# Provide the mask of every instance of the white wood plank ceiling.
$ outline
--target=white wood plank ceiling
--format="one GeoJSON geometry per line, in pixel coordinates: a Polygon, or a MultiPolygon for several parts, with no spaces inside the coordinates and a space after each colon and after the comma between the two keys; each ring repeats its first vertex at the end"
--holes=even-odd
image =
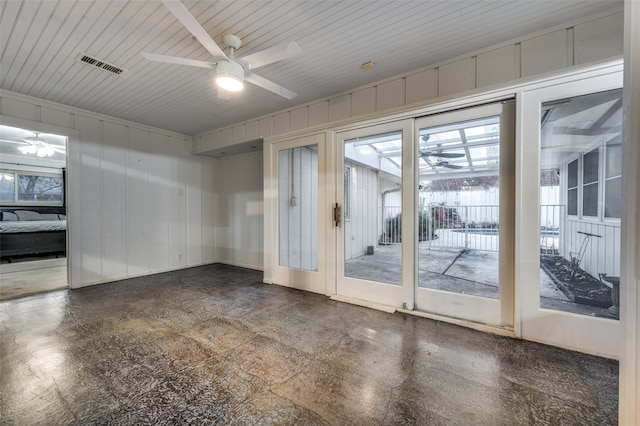
{"type": "Polygon", "coordinates": [[[213,84],[213,71],[201,68],[151,62],[140,55],[144,51],[208,61],[211,55],[177,20],[162,3],[155,1],[65,1],[2,0],[0,4],[0,88],[189,135],[224,126],[328,96],[526,34],[620,5],[622,0],[559,0],[359,1],[184,1],[185,6],[220,46],[224,34],[233,33],[244,39],[237,55],[242,56],[289,41],[296,41],[304,52],[301,56],[262,67],[256,73],[298,93],[296,98],[289,100],[249,84],[244,91],[227,100],[218,99],[213,84]],[[115,75],[76,61],[82,52],[127,70],[122,75],[115,75]],[[362,70],[361,63],[375,61],[375,69],[362,70]]]}

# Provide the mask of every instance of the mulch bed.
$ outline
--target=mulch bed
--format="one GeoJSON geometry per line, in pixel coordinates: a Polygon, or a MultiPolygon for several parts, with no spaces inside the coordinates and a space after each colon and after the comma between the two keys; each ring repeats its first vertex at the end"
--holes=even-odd
{"type": "Polygon", "coordinates": [[[559,288],[572,302],[591,306],[606,308],[612,305],[611,298],[611,289],[600,281],[581,269],[578,268],[572,279],[571,274],[571,265],[569,261],[561,256],[541,256],[541,266],[547,273],[559,288]]]}

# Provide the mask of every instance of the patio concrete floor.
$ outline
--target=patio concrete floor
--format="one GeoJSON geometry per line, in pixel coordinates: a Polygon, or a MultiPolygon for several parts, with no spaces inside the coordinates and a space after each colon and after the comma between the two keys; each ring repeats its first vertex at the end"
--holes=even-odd
{"type": "MultiPolygon", "coordinates": [[[[418,287],[435,289],[498,299],[498,252],[468,251],[457,249],[429,248],[427,243],[419,243],[418,287]]],[[[379,245],[375,247],[373,255],[364,255],[345,262],[345,276],[399,285],[401,274],[401,263],[400,244],[394,245],[379,245]]],[[[612,318],[607,309],[584,305],[571,302],[542,269],[540,269],[540,303],[542,308],[593,316],[612,318]]]]}

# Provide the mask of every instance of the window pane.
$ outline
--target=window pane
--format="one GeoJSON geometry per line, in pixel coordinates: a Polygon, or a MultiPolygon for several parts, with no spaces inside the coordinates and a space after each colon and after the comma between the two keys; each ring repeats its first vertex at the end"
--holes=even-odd
{"type": "Polygon", "coordinates": [[[576,159],[568,164],[568,171],[567,182],[568,188],[573,188],[577,187],[578,183],[578,160],[576,159]]]}
{"type": "Polygon", "coordinates": [[[621,137],[617,137],[607,142],[606,149],[606,178],[621,176],[622,172],[622,163],[621,158],[622,154],[621,137]]]}
{"type": "Polygon", "coordinates": [[[598,186],[597,182],[592,184],[586,185],[583,188],[583,215],[586,216],[594,217],[598,216],[598,186]]]}
{"type": "Polygon", "coordinates": [[[22,175],[18,174],[18,201],[33,203],[54,204],[62,204],[63,196],[63,180],[61,176],[22,175]]]}
{"type": "Polygon", "coordinates": [[[583,184],[587,184],[597,182],[599,174],[598,172],[599,156],[599,149],[595,149],[590,152],[584,155],[583,164],[583,184]]]}
{"type": "Polygon", "coordinates": [[[541,176],[540,199],[540,258],[539,307],[591,316],[617,319],[619,310],[617,295],[620,272],[620,222],[606,219],[620,216],[621,179],[620,156],[622,117],[622,89],[616,89],[542,103],[540,152],[541,174],[555,168],[560,169],[559,180],[555,187],[541,176]],[[566,188],[564,195],[559,188],[566,188]],[[600,168],[601,159],[605,170],[600,168]]]}
{"type": "Polygon", "coordinates": [[[493,116],[466,122],[451,123],[440,127],[420,129],[419,161],[418,250],[418,269],[419,287],[466,294],[495,299],[499,296],[498,268],[500,252],[499,243],[500,222],[499,217],[499,206],[500,116],[493,116]]]}
{"type": "Polygon", "coordinates": [[[575,188],[568,191],[567,207],[568,211],[568,215],[577,215],[578,196],[578,192],[577,188],[575,188]]]}
{"type": "Polygon", "coordinates": [[[351,139],[344,141],[344,160],[345,168],[350,170],[349,181],[345,173],[345,182],[343,206],[348,206],[349,220],[344,221],[344,276],[396,285],[401,285],[402,241],[402,132],[397,131],[351,139]]]}
{"type": "Polygon", "coordinates": [[[279,265],[292,268],[314,271],[318,271],[318,144],[278,151],[278,201],[279,265]]]}
{"type": "Polygon", "coordinates": [[[15,188],[14,184],[15,180],[15,174],[11,173],[0,173],[0,201],[5,202],[14,202],[15,192],[15,188]]]}
{"type": "Polygon", "coordinates": [[[610,179],[605,182],[605,217],[612,218],[621,218],[621,189],[622,187],[621,182],[622,180],[620,176],[616,178],[610,179]]]}

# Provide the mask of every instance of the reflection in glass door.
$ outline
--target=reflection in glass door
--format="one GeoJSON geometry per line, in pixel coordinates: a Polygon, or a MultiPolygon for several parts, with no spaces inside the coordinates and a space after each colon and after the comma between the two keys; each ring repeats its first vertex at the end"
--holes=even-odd
{"type": "Polygon", "coordinates": [[[615,319],[619,317],[621,184],[622,174],[622,88],[541,103],[540,187],[540,307],[583,315],[615,319]]]}
{"type": "Polygon", "coordinates": [[[344,142],[344,184],[343,207],[344,229],[344,276],[396,285],[400,285],[402,260],[401,243],[401,225],[402,201],[401,197],[402,157],[402,132],[394,132],[386,134],[351,139],[344,142]]]}
{"type": "Polygon", "coordinates": [[[406,306],[412,302],[412,234],[413,224],[403,207],[413,194],[402,190],[408,185],[405,180],[412,175],[403,171],[411,162],[406,159],[407,151],[402,144],[411,144],[412,120],[397,122],[343,132],[337,135],[337,176],[345,180],[335,183],[339,210],[337,226],[337,263],[336,267],[337,295],[397,307],[406,306]]]}
{"type": "Polygon", "coordinates": [[[279,150],[278,155],[278,228],[279,266],[314,271],[318,271],[318,144],[279,150]]]}
{"type": "Polygon", "coordinates": [[[500,153],[500,116],[496,115],[467,121],[419,129],[419,203],[418,217],[419,253],[419,286],[424,287],[497,299],[499,295],[498,269],[499,265],[500,180],[499,175],[500,153]]]}
{"type": "Polygon", "coordinates": [[[269,144],[265,164],[265,171],[268,178],[265,182],[265,221],[271,225],[265,227],[265,243],[276,249],[265,258],[265,281],[324,294],[327,292],[325,258],[326,241],[323,237],[328,222],[321,219],[321,212],[327,212],[326,196],[323,188],[326,174],[321,172],[325,166],[325,138],[323,133],[269,144]]]}
{"type": "Polygon", "coordinates": [[[416,121],[418,139],[416,143],[417,159],[417,271],[418,280],[415,299],[417,310],[502,327],[512,327],[513,317],[514,170],[514,102],[503,102],[423,118],[416,121]]]}

